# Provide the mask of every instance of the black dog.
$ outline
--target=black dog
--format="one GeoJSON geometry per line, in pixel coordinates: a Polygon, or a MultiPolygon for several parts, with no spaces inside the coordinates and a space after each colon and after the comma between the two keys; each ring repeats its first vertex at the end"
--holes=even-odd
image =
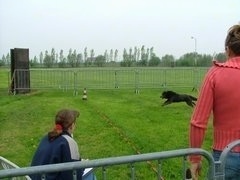
{"type": "Polygon", "coordinates": [[[162,99],[168,99],[161,105],[163,106],[176,102],[186,102],[187,104],[188,105],[192,107],[196,104],[195,103],[194,101],[197,101],[197,98],[190,95],[184,94],[179,94],[175,92],[171,91],[164,91],[161,96],[162,99]]]}

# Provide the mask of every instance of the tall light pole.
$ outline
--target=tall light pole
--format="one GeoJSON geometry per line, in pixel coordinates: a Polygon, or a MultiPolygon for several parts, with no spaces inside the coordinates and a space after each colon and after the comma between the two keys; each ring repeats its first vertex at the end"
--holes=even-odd
{"type": "Polygon", "coordinates": [[[195,46],[194,53],[194,65],[196,68],[197,62],[197,39],[195,37],[191,36],[191,39],[194,39],[195,46]]]}
{"type": "Polygon", "coordinates": [[[193,91],[197,91],[198,87],[197,89],[197,83],[198,85],[197,81],[198,77],[197,79],[197,39],[195,37],[191,36],[191,39],[194,39],[195,47],[195,48],[194,52],[195,50],[194,55],[194,68],[195,66],[194,70],[195,69],[194,78],[195,80],[194,79],[195,83],[195,84],[192,90],[193,91]]]}

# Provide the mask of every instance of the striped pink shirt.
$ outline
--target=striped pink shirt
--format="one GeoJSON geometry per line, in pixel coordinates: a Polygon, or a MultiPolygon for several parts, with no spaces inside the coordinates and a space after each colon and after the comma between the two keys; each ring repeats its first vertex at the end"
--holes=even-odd
{"type": "MultiPolygon", "coordinates": [[[[222,150],[231,142],[235,140],[240,139],[240,57],[236,57],[230,59],[224,63],[220,63],[214,62],[214,66],[210,68],[204,79],[194,112],[191,119],[190,130],[190,147],[201,148],[204,138],[209,118],[212,111],[213,117],[213,132],[214,130],[213,139],[213,143],[212,148],[216,150],[222,150]]],[[[191,156],[190,160],[194,162],[198,162],[201,158],[198,156],[191,156]]]]}

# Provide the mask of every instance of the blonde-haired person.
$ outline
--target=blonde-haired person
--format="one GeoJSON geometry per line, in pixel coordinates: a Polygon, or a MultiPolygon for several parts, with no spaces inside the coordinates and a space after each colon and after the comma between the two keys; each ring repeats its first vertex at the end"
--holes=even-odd
{"type": "MultiPolygon", "coordinates": [[[[233,25],[228,31],[225,41],[225,48],[227,59],[225,63],[214,62],[214,64],[207,73],[204,79],[194,111],[191,118],[190,125],[190,131],[189,135],[190,147],[195,148],[201,148],[204,140],[205,132],[207,128],[209,117],[212,111],[213,117],[213,140],[212,147],[214,160],[218,160],[223,149],[230,143],[235,140],[240,139],[240,94],[239,90],[240,78],[240,25],[233,25]]],[[[231,151],[227,158],[225,169],[225,180],[240,180],[240,147],[238,146],[231,151]]],[[[191,164],[191,171],[194,180],[198,179],[198,175],[201,169],[201,156],[193,155],[189,157],[191,164]]]]}
{"type": "MultiPolygon", "coordinates": [[[[81,161],[81,159],[76,141],[73,139],[72,135],[75,128],[76,120],[79,116],[79,112],[75,110],[65,109],[61,109],[63,110],[58,111],[55,117],[55,126],[52,131],[48,132],[48,134],[43,137],[36,151],[32,160],[31,166],[32,166],[61,163],[68,162],[81,161]]],[[[46,174],[46,179],[57,180],[69,180],[73,179],[72,171],[64,171],[60,172],[46,174]]],[[[83,169],[79,169],[77,172],[77,179],[80,180],[82,179],[83,169]]],[[[41,180],[41,175],[35,174],[37,175],[31,175],[32,180],[41,180]]]]}

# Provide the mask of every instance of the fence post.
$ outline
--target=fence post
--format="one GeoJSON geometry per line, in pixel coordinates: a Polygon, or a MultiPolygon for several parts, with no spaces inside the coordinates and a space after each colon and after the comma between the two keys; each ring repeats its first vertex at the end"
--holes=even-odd
{"type": "Polygon", "coordinates": [[[115,74],[114,72],[115,76],[114,77],[115,83],[115,88],[119,88],[117,76],[117,70],[115,70],[115,74]]]}
{"type": "Polygon", "coordinates": [[[138,94],[139,94],[139,71],[137,70],[135,70],[135,93],[138,94]]]}
{"type": "Polygon", "coordinates": [[[225,165],[227,160],[227,156],[230,151],[235,147],[238,145],[240,145],[240,140],[236,140],[232,142],[225,147],[221,154],[220,159],[219,157],[219,162],[217,162],[219,166],[219,170],[218,168],[219,172],[216,174],[219,175],[215,178],[218,180],[226,179],[225,178],[225,165]]]}
{"type": "Polygon", "coordinates": [[[74,85],[73,83],[74,89],[74,94],[75,96],[78,95],[77,86],[77,74],[74,70],[74,77],[73,81],[74,85]]]}
{"type": "Polygon", "coordinates": [[[196,66],[195,68],[194,66],[193,71],[193,76],[194,78],[193,79],[194,83],[193,81],[193,86],[192,91],[198,91],[198,74],[199,72],[196,66]]]}

